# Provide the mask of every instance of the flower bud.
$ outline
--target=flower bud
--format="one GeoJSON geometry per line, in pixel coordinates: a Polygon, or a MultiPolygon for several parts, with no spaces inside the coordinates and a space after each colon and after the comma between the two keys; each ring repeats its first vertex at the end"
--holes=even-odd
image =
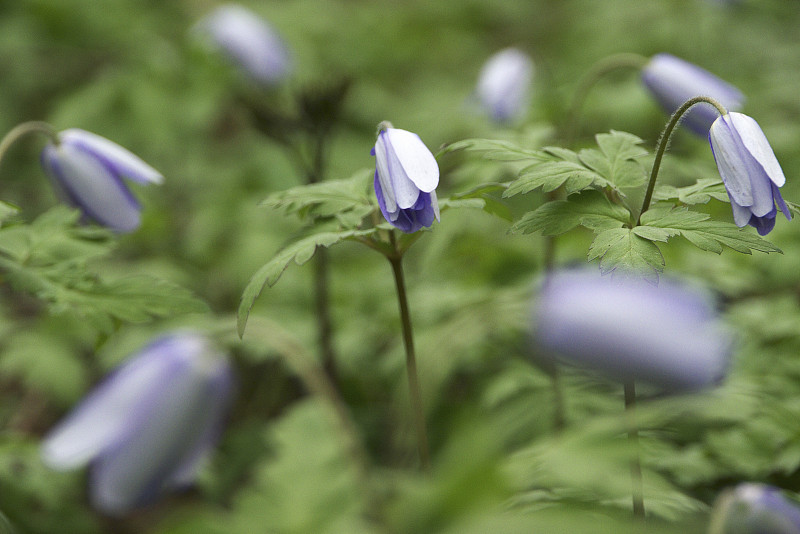
{"type": "Polygon", "coordinates": [[[85,216],[115,231],[123,233],[132,231],[139,227],[141,206],[125,184],[123,178],[142,183],[162,183],[163,176],[139,158],[124,148],[98,135],[79,129],[69,129],[58,134],[59,142],[45,145],[41,158],[42,164],[58,195],[63,201],[81,210],[85,216]]]}
{"type": "Polygon", "coordinates": [[[90,496],[94,506],[105,513],[120,514],[153,501],[165,490],[186,485],[192,482],[198,470],[209,455],[218,436],[232,396],[232,373],[226,358],[212,347],[208,340],[198,334],[183,332],[159,338],[123,364],[85,398],[72,413],[47,435],[42,446],[43,460],[53,469],[66,470],[90,464],[90,496]]]}
{"type": "Polygon", "coordinates": [[[269,24],[247,8],[236,4],[228,4],[219,7],[203,19],[198,25],[198,31],[207,35],[213,44],[256,81],[265,85],[272,85],[283,80],[290,73],[291,63],[288,51],[282,40],[269,24]]]}
{"type": "Polygon", "coordinates": [[[491,56],[482,67],[476,89],[476,95],[480,103],[492,119],[501,123],[507,122],[522,118],[526,112],[529,101],[530,89],[534,70],[533,63],[529,56],[516,48],[507,48],[491,56]]]}
{"type": "Polygon", "coordinates": [[[439,220],[439,209],[435,191],[439,178],[439,169],[435,158],[417,135],[408,131],[389,127],[380,130],[376,144],[371,153],[376,159],[376,168],[374,182],[374,188],[381,211],[387,221],[404,232],[412,233],[424,227],[430,227],[434,219],[439,220]]]}
{"type": "Polygon", "coordinates": [[[790,501],[782,495],[778,488],[756,483],[742,483],[734,488],[726,490],[717,500],[713,509],[708,534],[800,534],[800,508],[797,503],[790,501]]]}
{"type": "Polygon", "coordinates": [[[748,224],[755,227],[760,235],[767,235],[774,227],[777,214],[776,203],[787,218],[791,221],[791,214],[778,189],[785,184],[785,177],[770,145],[756,121],[750,117],[740,113],[732,112],[718,117],[711,126],[708,136],[717,166],[730,200],[735,222],[740,228],[748,224]]]}
{"type": "Polygon", "coordinates": [[[594,371],[619,382],[644,381],[668,391],[694,390],[717,384],[725,376],[732,346],[730,336],[719,324],[709,297],[704,293],[680,284],[664,280],[657,286],[638,280],[616,280],[587,269],[555,273],[546,279],[534,307],[535,343],[548,354],[553,354],[568,363],[594,371]]]}
{"type": "MultiPolygon", "coordinates": [[[[682,104],[695,97],[706,96],[714,99],[730,110],[740,110],[745,98],[738,89],[705,70],[697,66],[669,54],[662,53],[654,55],[642,71],[642,81],[667,113],[673,114],[682,104]]],[[[694,106],[684,115],[683,123],[698,135],[706,135],[718,115],[717,111],[712,105],[703,103],[694,106]]]]}

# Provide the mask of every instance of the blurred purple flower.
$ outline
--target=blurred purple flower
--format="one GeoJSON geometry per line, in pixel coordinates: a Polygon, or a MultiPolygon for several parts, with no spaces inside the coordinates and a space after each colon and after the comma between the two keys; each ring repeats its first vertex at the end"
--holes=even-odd
{"type": "Polygon", "coordinates": [[[476,90],[476,95],[481,105],[495,121],[502,123],[522,118],[527,110],[530,90],[534,69],[533,62],[527,54],[515,48],[507,48],[496,53],[487,60],[480,72],[476,90]]]}
{"type": "Polygon", "coordinates": [[[755,227],[760,235],[767,235],[774,227],[777,214],[776,203],[787,218],[791,221],[791,214],[778,189],[785,184],[785,177],[772,149],[763,132],[755,120],[744,114],[733,112],[716,118],[710,129],[708,136],[718,169],[730,199],[735,223],[741,228],[748,224],[755,227]]]}
{"type": "Polygon", "coordinates": [[[730,337],[719,323],[708,294],[664,279],[658,287],[643,281],[627,279],[622,281],[602,276],[595,270],[582,269],[555,273],[545,280],[534,309],[535,341],[541,349],[575,365],[599,372],[612,379],[621,381],[640,380],[670,391],[693,390],[716,384],[725,376],[732,345],[730,337]]]}
{"type": "MultiPolygon", "coordinates": [[[[654,55],[642,71],[642,79],[644,84],[667,112],[671,114],[687,101],[698,96],[707,96],[719,101],[727,110],[740,110],[744,102],[744,96],[738,89],[698,66],[666,53],[654,55]]],[[[702,103],[695,106],[684,115],[683,123],[698,135],[706,135],[718,114],[715,108],[709,104],[702,103]]]]}
{"type": "Polygon", "coordinates": [[[424,227],[430,227],[435,219],[439,221],[439,209],[435,191],[439,178],[439,169],[435,158],[417,135],[408,131],[389,127],[382,127],[371,154],[376,157],[376,168],[374,182],[374,188],[381,211],[387,221],[404,232],[413,233],[424,227]]]}
{"type": "Polygon", "coordinates": [[[58,196],[65,202],[80,209],[85,216],[115,231],[123,233],[135,230],[140,224],[141,207],[121,178],[125,178],[142,183],[162,183],[163,176],[139,158],[124,148],[98,135],[79,129],[69,129],[58,134],[59,142],[47,144],[43,150],[41,159],[45,172],[51,180],[58,196]]]}
{"type": "Polygon", "coordinates": [[[188,485],[209,455],[218,436],[232,396],[232,375],[227,360],[202,336],[185,331],[158,339],[122,365],[84,399],[78,407],[46,436],[42,448],[43,459],[52,469],[67,470],[91,463],[90,493],[93,506],[108,514],[120,514],[153,501],[165,490],[188,485]]]}
{"type": "Polygon", "coordinates": [[[198,25],[198,31],[209,36],[213,44],[221,50],[234,62],[258,82],[267,85],[272,85],[283,80],[290,73],[291,63],[288,51],[282,40],[269,24],[247,8],[236,4],[228,4],[219,7],[203,19],[198,25]]]}
{"type": "Polygon", "coordinates": [[[797,503],[790,501],[783,496],[780,489],[762,484],[750,483],[742,483],[734,488],[725,490],[714,505],[709,534],[800,534],[800,508],[797,503]]]}

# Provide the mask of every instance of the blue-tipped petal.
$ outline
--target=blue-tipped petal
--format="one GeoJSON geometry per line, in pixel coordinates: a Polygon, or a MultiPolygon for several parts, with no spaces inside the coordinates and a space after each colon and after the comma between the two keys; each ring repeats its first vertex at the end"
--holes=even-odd
{"type": "Polygon", "coordinates": [[[163,183],[163,175],[128,150],[105,138],[84,130],[74,128],[63,131],[59,135],[61,143],[71,146],[104,163],[111,172],[119,176],[127,178],[140,183],[150,183],[159,184],[163,183]]]}

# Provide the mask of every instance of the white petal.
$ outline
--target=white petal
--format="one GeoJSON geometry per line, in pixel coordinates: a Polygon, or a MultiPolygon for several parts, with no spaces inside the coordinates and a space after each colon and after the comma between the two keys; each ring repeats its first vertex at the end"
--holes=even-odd
{"type": "Polygon", "coordinates": [[[419,189],[410,179],[397,156],[386,130],[379,134],[375,147],[377,167],[380,182],[386,200],[391,196],[391,203],[386,203],[387,211],[394,212],[399,208],[404,209],[412,207],[416,202],[419,196],[419,189]],[[388,187],[383,186],[386,182],[388,187]]]}
{"type": "Polygon", "coordinates": [[[99,455],[128,430],[134,408],[150,395],[152,389],[165,369],[164,359],[154,357],[135,359],[121,367],[79,405],[72,414],[47,435],[42,447],[43,460],[50,466],[57,469],[71,469],[85,464],[99,455]]]}
{"type": "Polygon", "coordinates": [[[386,132],[391,146],[407,176],[416,186],[419,190],[430,193],[438,186],[439,176],[439,169],[435,157],[416,134],[400,129],[388,128],[386,132]]]}
{"type": "Polygon", "coordinates": [[[119,145],[101,136],[79,129],[67,129],[59,135],[62,143],[79,147],[83,150],[90,153],[103,160],[125,177],[141,183],[154,183],[159,184],[163,182],[163,176],[137,156],[119,145]]]}
{"type": "Polygon", "coordinates": [[[763,168],[769,178],[779,187],[783,186],[785,182],[785,177],[781,168],[767,139],[757,122],[749,116],[735,112],[729,113],[731,122],[738,133],[745,147],[756,160],[763,168]]]}
{"type": "Polygon", "coordinates": [[[709,138],[718,169],[731,199],[741,206],[752,206],[753,200],[751,180],[748,171],[748,164],[743,153],[744,149],[732,124],[727,121],[725,116],[720,116],[714,122],[709,131],[709,138]]]}
{"type": "Polygon", "coordinates": [[[430,194],[431,206],[433,207],[436,220],[440,222],[440,211],[438,203],[438,198],[435,191],[432,191],[430,194]]]}
{"type": "Polygon", "coordinates": [[[740,228],[746,226],[749,222],[751,218],[752,214],[751,210],[748,208],[740,206],[733,201],[730,202],[733,214],[735,224],[740,228]]]}

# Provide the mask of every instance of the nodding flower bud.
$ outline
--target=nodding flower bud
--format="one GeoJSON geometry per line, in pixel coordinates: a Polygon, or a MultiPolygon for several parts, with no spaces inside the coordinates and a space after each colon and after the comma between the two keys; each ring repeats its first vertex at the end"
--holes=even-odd
{"type": "Polygon", "coordinates": [[[47,435],[42,446],[44,462],[55,469],[67,470],[90,464],[90,496],[94,507],[108,514],[121,514],[153,501],[165,490],[188,485],[209,455],[219,435],[232,395],[232,373],[225,356],[214,349],[208,340],[198,334],[182,332],[159,338],[123,364],[83,400],[73,412],[47,435]]]}
{"type": "Polygon", "coordinates": [[[534,337],[539,349],[568,363],[593,371],[617,381],[644,381],[670,392],[701,389],[719,383],[726,373],[732,345],[730,337],[720,324],[708,295],[684,285],[664,280],[657,286],[638,280],[616,280],[589,269],[555,272],[545,280],[534,307],[534,337]]]}
{"type": "Polygon", "coordinates": [[[291,69],[290,55],[283,41],[269,24],[247,8],[234,4],[228,4],[219,7],[203,19],[197,26],[197,31],[208,36],[212,45],[218,48],[254,80],[265,85],[274,85],[287,77],[291,69]]]}
{"type": "Polygon", "coordinates": [[[502,123],[520,119],[525,115],[529,103],[530,89],[534,71],[533,62],[527,54],[515,48],[508,48],[498,52],[489,58],[483,66],[477,83],[476,94],[479,102],[493,120],[502,123]]]}
{"type": "Polygon", "coordinates": [[[68,129],[58,134],[58,143],[48,143],[44,148],[41,157],[42,164],[58,195],[64,202],[81,210],[86,217],[117,232],[123,233],[135,230],[140,224],[141,206],[125,184],[123,178],[142,183],[162,183],[163,176],[131,152],[111,141],[95,134],[79,129],[68,129]]]}
{"type": "Polygon", "coordinates": [[[800,505],[784,497],[778,488],[756,483],[743,483],[722,493],[714,504],[708,534],[800,534],[800,505]]]}
{"type": "Polygon", "coordinates": [[[376,159],[374,187],[381,212],[389,223],[406,233],[413,233],[424,227],[430,227],[435,219],[439,221],[439,209],[435,190],[439,180],[439,168],[434,156],[417,135],[408,131],[389,127],[380,129],[376,143],[371,153],[376,159]]]}
{"type": "Polygon", "coordinates": [[[735,222],[740,228],[748,224],[755,227],[760,235],[766,235],[774,228],[777,214],[776,203],[787,219],[791,221],[791,214],[778,189],[785,184],[785,177],[772,149],[763,132],[755,120],[744,114],[732,112],[718,117],[711,126],[708,136],[716,163],[730,200],[735,222]]]}
{"type": "MultiPolygon", "coordinates": [[[[652,57],[642,70],[642,81],[667,113],[672,114],[683,104],[692,98],[700,96],[708,96],[722,104],[726,109],[735,111],[740,110],[744,102],[744,96],[737,88],[698,66],[666,53],[662,53],[652,57]]],[[[704,136],[708,133],[709,129],[719,114],[711,104],[697,104],[685,115],[682,123],[695,133],[704,136]]]]}

